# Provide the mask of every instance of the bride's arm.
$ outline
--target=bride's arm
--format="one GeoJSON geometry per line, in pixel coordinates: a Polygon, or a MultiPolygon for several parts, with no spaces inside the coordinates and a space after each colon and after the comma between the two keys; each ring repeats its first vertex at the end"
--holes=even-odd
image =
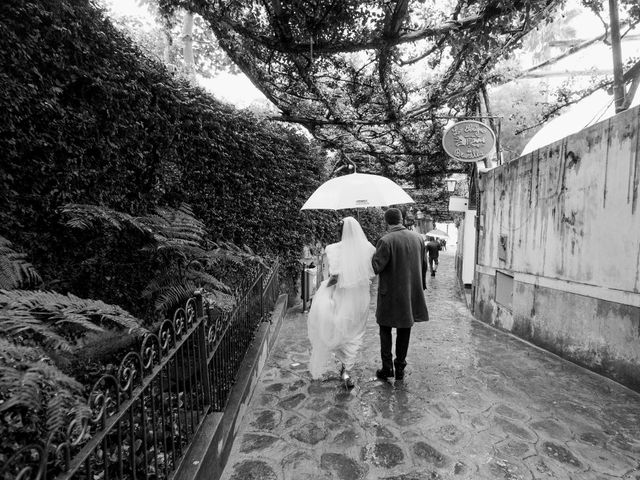
{"type": "Polygon", "coordinates": [[[338,255],[337,244],[331,244],[326,247],[325,252],[327,255],[327,259],[329,270],[330,276],[327,285],[329,287],[337,284],[339,272],[340,268],[338,255]]]}

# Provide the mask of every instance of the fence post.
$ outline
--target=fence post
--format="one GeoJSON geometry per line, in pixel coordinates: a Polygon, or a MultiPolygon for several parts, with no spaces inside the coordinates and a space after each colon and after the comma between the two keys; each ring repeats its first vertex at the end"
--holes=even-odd
{"type": "Polygon", "coordinates": [[[264,286],[265,274],[261,272],[260,285],[260,303],[261,321],[264,321],[265,317],[265,304],[264,291],[265,293],[264,286]]]}
{"type": "Polygon", "coordinates": [[[196,321],[200,321],[198,328],[197,337],[201,375],[203,382],[202,388],[203,388],[205,403],[210,406],[212,405],[211,398],[210,376],[207,361],[208,353],[207,344],[207,329],[208,311],[207,314],[207,318],[204,318],[204,314],[202,292],[199,290],[195,292],[196,316],[196,321]]]}

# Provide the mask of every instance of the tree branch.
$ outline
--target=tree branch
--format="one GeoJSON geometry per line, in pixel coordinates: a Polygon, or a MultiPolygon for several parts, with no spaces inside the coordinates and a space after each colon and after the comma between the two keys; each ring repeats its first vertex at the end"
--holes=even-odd
{"type": "Polygon", "coordinates": [[[611,80],[601,82],[594,86],[584,91],[581,95],[570,101],[565,102],[560,105],[556,104],[553,108],[544,113],[541,119],[538,123],[518,129],[514,131],[515,135],[518,135],[539,126],[543,124],[556,114],[557,112],[566,107],[574,104],[601,89],[612,85],[613,81],[611,80]]]}
{"type": "MultiPolygon", "coordinates": [[[[510,81],[525,77],[529,77],[529,73],[556,63],[563,59],[568,57],[600,41],[605,42],[608,36],[608,31],[606,28],[604,33],[585,41],[571,47],[566,51],[559,55],[520,72],[513,78],[510,81]]],[[[628,24],[627,30],[621,37],[623,37],[636,26],[638,22],[628,24]]]]}
{"type": "MultiPolygon", "coordinates": [[[[291,42],[257,34],[227,17],[221,18],[215,18],[217,22],[251,40],[279,53],[299,54],[309,52],[312,47],[316,55],[330,55],[338,53],[349,53],[367,50],[378,50],[386,46],[395,46],[407,43],[411,43],[450,32],[468,30],[479,25],[483,25],[504,13],[504,9],[496,7],[489,9],[485,9],[482,13],[457,20],[451,19],[439,25],[400,35],[393,38],[377,37],[359,42],[327,42],[319,41],[312,44],[308,42],[291,42]]],[[[550,3],[558,3],[558,0],[554,0],[550,3]]]]}
{"type": "Polygon", "coordinates": [[[425,52],[421,54],[411,58],[404,60],[400,60],[397,65],[404,66],[410,65],[420,61],[427,57],[437,50],[443,46],[445,42],[449,39],[449,35],[447,34],[441,37],[436,44],[429,49],[425,52]]]}

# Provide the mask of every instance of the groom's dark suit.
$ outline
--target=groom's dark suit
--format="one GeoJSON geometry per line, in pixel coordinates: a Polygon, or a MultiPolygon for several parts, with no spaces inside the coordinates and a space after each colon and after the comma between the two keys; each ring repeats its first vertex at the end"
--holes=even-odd
{"type": "Polygon", "coordinates": [[[403,225],[390,225],[388,232],[378,241],[372,263],[375,273],[379,275],[379,280],[376,319],[380,326],[381,354],[383,366],[381,377],[393,376],[394,366],[396,379],[402,379],[405,366],[411,328],[414,322],[428,321],[429,317],[424,296],[426,265],[424,242],[419,234],[408,230],[403,225]],[[391,328],[397,328],[396,349],[396,360],[392,362],[391,343],[391,328]]]}

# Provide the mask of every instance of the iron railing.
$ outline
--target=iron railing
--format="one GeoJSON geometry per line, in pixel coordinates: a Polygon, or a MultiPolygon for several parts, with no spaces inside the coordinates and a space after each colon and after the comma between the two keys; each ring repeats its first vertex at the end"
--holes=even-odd
{"type": "Polygon", "coordinates": [[[90,421],[82,425],[70,424],[65,431],[51,434],[44,445],[29,445],[16,452],[0,470],[0,480],[105,480],[170,479],[207,413],[224,410],[241,363],[260,323],[269,319],[278,297],[279,262],[267,272],[260,272],[242,291],[232,312],[224,314],[216,314],[203,304],[201,294],[197,292],[183,307],[177,309],[172,319],[163,321],[157,333],[145,336],[139,352],[131,352],[125,355],[116,374],[102,376],[91,390],[88,401],[92,414],[90,421]]]}

